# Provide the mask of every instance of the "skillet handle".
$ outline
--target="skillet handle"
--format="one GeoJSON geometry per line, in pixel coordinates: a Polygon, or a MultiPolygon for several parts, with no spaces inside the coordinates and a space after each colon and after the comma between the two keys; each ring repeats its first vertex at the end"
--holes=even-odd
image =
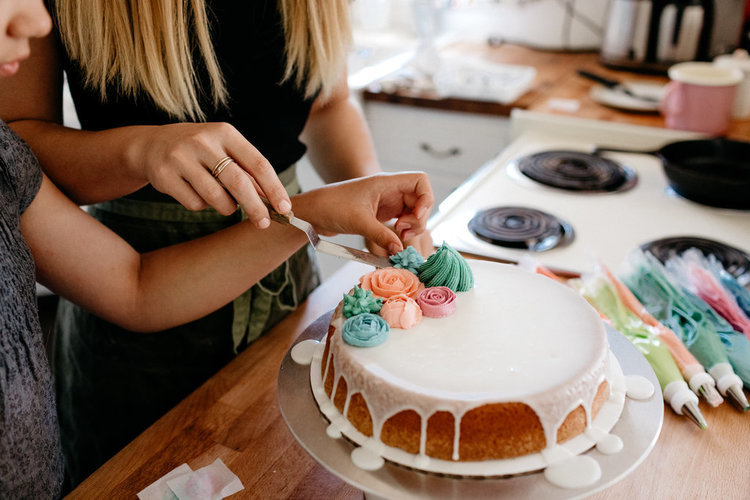
{"type": "Polygon", "coordinates": [[[655,155],[659,154],[660,150],[646,150],[632,149],[602,146],[595,146],[591,152],[594,155],[600,155],[601,153],[608,152],[630,153],[639,154],[644,154],[655,155]]]}

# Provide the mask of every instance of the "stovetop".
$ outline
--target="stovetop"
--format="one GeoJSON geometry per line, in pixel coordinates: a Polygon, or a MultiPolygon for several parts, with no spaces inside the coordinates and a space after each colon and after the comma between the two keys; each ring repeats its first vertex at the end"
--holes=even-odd
{"type": "Polygon", "coordinates": [[[444,241],[460,251],[488,258],[515,262],[528,252],[549,268],[574,273],[587,272],[599,260],[615,269],[625,262],[630,251],[651,241],[678,236],[686,236],[714,240],[750,253],[750,212],[709,207],[684,199],[669,189],[660,159],[652,155],[632,153],[606,153],[606,157],[619,163],[635,175],[634,184],[615,192],[582,193],[548,186],[524,176],[517,167],[518,160],[533,154],[554,150],[592,152],[595,146],[623,147],[643,150],[656,149],[669,142],[697,137],[696,135],[669,130],[557,116],[514,110],[511,119],[513,138],[507,147],[443,202],[429,224],[434,242],[438,245],[444,241]],[[474,217],[499,207],[520,207],[547,213],[570,224],[575,236],[563,245],[540,251],[499,246],[468,228],[474,217]]]}

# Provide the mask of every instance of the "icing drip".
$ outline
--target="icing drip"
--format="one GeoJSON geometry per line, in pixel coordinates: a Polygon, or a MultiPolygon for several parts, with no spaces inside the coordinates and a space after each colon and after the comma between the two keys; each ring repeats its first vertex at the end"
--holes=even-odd
{"type": "Polygon", "coordinates": [[[343,299],[343,315],[348,318],[354,316],[365,313],[375,313],[379,312],[383,304],[383,299],[374,297],[371,290],[365,290],[356,285],[352,294],[344,294],[343,299]]]}
{"type": "Polygon", "coordinates": [[[637,375],[629,375],[625,377],[626,387],[626,395],[632,399],[641,400],[649,399],[654,393],[654,388],[651,382],[643,376],[637,375]]]}
{"type": "Polygon", "coordinates": [[[353,450],[351,454],[352,462],[358,467],[364,470],[371,471],[379,469],[384,465],[385,461],[379,454],[364,447],[358,447],[353,450]]]}
{"type": "Polygon", "coordinates": [[[419,266],[424,263],[425,259],[413,246],[409,246],[402,251],[390,257],[390,261],[394,268],[405,269],[415,274],[418,273],[419,266]]]}
{"type": "Polygon", "coordinates": [[[469,265],[463,257],[445,242],[444,244],[419,267],[418,274],[421,281],[428,287],[445,286],[456,292],[462,292],[470,290],[474,285],[474,277],[469,265]]]}
{"type": "Polygon", "coordinates": [[[455,312],[456,304],[456,295],[450,288],[441,286],[425,288],[419,295],[417,301],[425,316],[433,318],[440,318],[448,316],[455,312]]]}
{"type": "Polygon", "coordinates": [[[381,268],[364,275],[360,279],[360,285],[363,289],[372,290],[374,296],[386,299],[394,295],[405,294],[414,299],[425,286],[419,280],[416,275],[404,269],[391,268],[381,268]]]}
{"type": "Polygon", "coordinates": [[[586,455],[582,455],[569,458],[553,463],[546,468],[544,472],[545,478],[551,483],[564,488],[578,488],[592,485],[600,479],[601,475],[601,469],[597,461],[586,455]]]}
{"type": "Polygon", "coordinates": [[[409,329],[419,323],[422,318],[422,311],[415,300],[403,294],[399,294],[388,298],[380,311],[381,317],[393,328],[409,329]]]}
{"type": "Polygon", "coordinates": [[[312,361],[314,355],[320,342],[312,339],[308,339],[297,344],[292,348],[291,355],[292,359],[297,363],[303,365],[309,365],[312,361]]]}
{"type": "Polygon", "coordinates": [[[342,330],[342,337],[347,344],[358,347],[372,347],[385,342],[390,330],[388,323],[381,317],[371,313],[365,313],[350,318],[345,321],[342,330]]]}

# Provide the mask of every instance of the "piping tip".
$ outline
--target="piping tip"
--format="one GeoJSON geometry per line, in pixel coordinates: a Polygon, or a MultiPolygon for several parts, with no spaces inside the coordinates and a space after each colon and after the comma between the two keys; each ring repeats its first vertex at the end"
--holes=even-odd
{"type": "Polygon", "coordinates": [[[702,414],[699,409],[698,405],[693,401],[687,401],[682,408],[683,414],[689,417],[691,421],[692,421],[702,429],[706,429],[708,426],[702,414]]]}
{"type": "Polygon", "coordinates": [[[698,389],[700,394],[710,406],[715,407],[719,406],[723,402],[723,398],[716,388],[714,384],[709,382],[704,382],[706,383],[701,384],[698,389]]]}
{"type": "Polygon", "coordinates": [[[740,385],[732,385],[726,389],[725,393],[730,396],[730,400],[734,403],[736,407],[742,411],[746,411],[750,408],[750,404],[747,399],[740,385]]]}

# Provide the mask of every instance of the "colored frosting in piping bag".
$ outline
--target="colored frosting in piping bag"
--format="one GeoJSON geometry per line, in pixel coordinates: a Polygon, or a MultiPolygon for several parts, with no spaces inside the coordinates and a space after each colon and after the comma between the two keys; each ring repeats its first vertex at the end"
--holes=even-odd
{"type": "MultiPolygon", "coordinates": [[[[711,373],[714,366],[729,363],[745,385],[750,385],[750,343],[744,335],[733,330],[730,325],[698,297],[681,287],[671,279],[667,271],[653,255],[637,251],[631,259],[631,271],[622,279],[640,301],[654,317],[675,332],[700,363],[711,373]]],[[[722,382],[717,379],[717,383],[723,395],[722,382]]]]}
{"type": "Polygon", "coordinates": [[[695,357],[687,348],[673,331],[665,326],[649,313],[625,284],[621,281],[604,265],[600,264],[601,270],[613,287],[620,301],[626,307],[642,321],[654,332],[669,350],[680,371],[692,390],[697,393],[701,390],[708,403],[713,406],[717,406],[724,401],[716,390],[714,381],[695,357]]]}
{"type": "Polygon", "coordinates": [[[750,319],[740,307],[734,297],[726,291],[717,277],[703,264],[707,261],[697,249],[690,249],[682,254],[671,257],[665,264],[669,272],[687,289],[702,299],[717,313],[722,317],[737,331],[741,332],[750,338],[750,319]]]}
{"type": "Polygon", "coordinates": [[[593,275],[580,280],[571,280],[570,284],[580,292],[612,325],[616,329],[627,337],[644,356],[652,367],[663,391],[671,383],[677,381],[683,381],[680,371],[666,346],[659,339],[652,329],[647,325],[623,304],[620,300],[612,284],[601,276],[593,275]]]}

